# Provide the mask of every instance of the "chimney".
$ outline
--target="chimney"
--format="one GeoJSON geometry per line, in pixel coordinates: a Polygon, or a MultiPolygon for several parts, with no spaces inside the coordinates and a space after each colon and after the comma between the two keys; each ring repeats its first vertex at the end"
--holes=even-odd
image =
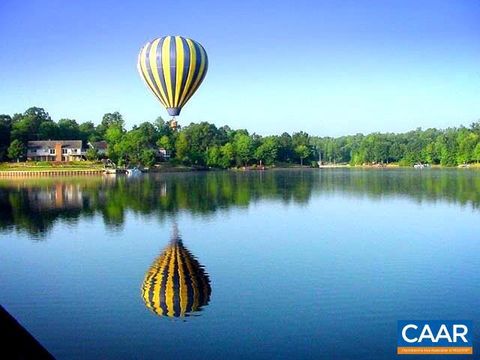
{"type": "Polygon", "coordinates": [[[58,142],[58,143],[55,144],[55,160],[61,162],[62,160],[62,144],[58,142]]]}

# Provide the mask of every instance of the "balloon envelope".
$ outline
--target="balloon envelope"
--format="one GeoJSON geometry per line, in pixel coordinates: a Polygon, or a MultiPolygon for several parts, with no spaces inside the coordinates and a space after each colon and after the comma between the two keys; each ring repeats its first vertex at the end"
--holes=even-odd
{"type": "Polygon", "coordinates": [[[144,45],[140,51],[138,58],[137,67],[141,77],[149,88],[167,110],[170,116],[175,116],[179,115],[182,108],[195,92],[202,82],[207,72],[208,66],[208,60],[207,55],[203,47],[197,41],[179,36],[165,36],[167,37],[158,38],[144,45]]]}

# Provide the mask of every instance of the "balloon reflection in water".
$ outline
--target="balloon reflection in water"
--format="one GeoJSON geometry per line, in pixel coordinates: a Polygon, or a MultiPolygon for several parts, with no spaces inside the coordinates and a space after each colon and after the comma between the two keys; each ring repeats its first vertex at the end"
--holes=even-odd
{"type": "Polygon", "coordinates": [[[202,266],[188,250],[184,246],[175,225],[170,244],[164,249],[162,253],[154,262],[146,274],[142,287],[142,297],[147,307],[158,315],[172,317],[184,317],[195,311],[200,311],[202,306],[207,305],[210,298],[211,290],[209,277],[202,266]]]}

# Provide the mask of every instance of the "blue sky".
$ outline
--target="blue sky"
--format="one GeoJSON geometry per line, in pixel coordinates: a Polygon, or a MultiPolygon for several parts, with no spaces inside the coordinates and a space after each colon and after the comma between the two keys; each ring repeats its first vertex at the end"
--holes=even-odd
{"type": "Polygon", "coordinates": [[[81,122],[89,120],[98,123],[105,112],[119,111],[123,114],[128,128],[143,121],[152,121],[159,115],[168,119],[166,111],[146,88],[137,73],[136,60],[139,49],[147,40],[166,35],[181,35],[192,38],[203,44],[209,56],[209,71],[202,86],[184,108],[178,120],[183,126],[191,122],[208,121],[220,126],[225,124],[263,134],[275,134],[303,130],[313,135],[334,135],[379,131],[406,131],[420,126],[424,128],[466,125],[480,118],[480,1],[471,0],[327,1],[181,1],[65,1],[61,0],[27,1],[1,0],[0,5],[0,113],[14,114],[34,105],[44,107],[56,121],[65,116],[81,122]]]}

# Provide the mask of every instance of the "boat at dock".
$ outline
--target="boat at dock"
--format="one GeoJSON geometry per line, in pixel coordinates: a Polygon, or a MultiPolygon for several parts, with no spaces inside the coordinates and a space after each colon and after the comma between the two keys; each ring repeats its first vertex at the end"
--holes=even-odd
{"type": "Polygon", "coordinates": [[[142,174],[141,170],[136,167],[128,169],[126,171],[127,176],[138,176],[142,174]]]}

